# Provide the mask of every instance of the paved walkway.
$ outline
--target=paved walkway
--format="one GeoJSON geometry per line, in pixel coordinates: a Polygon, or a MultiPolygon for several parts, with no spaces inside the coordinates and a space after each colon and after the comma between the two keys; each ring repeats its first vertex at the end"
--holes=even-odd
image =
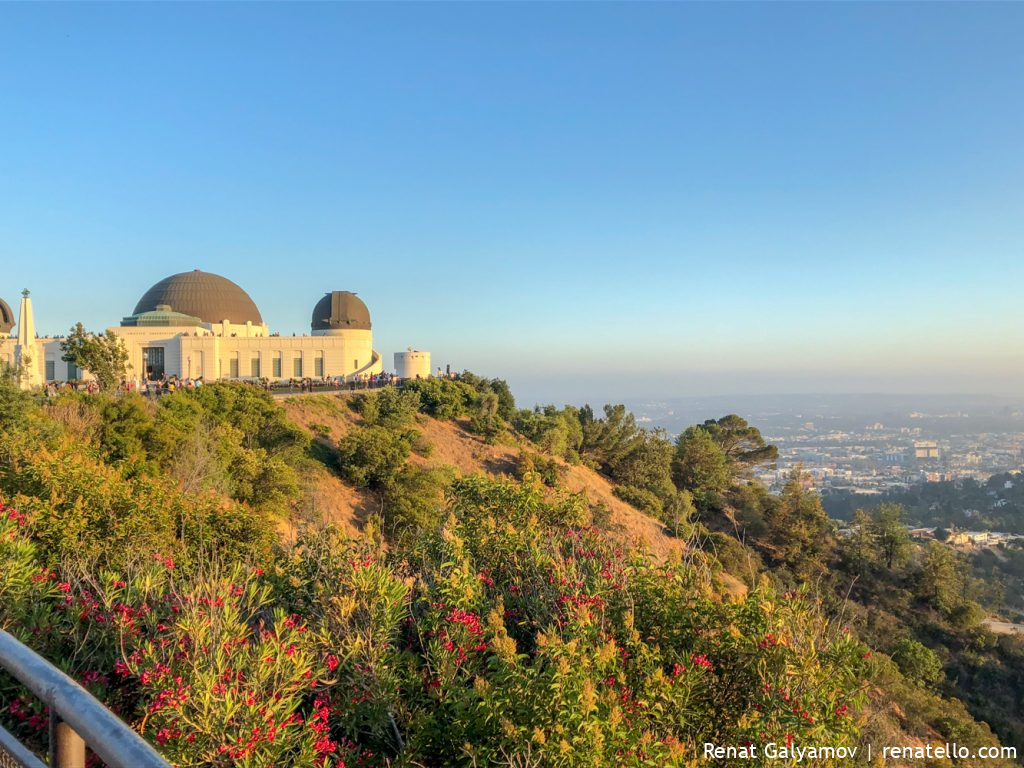
{"type": "Polygon", "coordinates": [[[293,390],[283,389],[273,389],[269,390],[272,396],[276,398],[282,398],[296,396],[328,394],[336,394],[349,395],[364,392],[378,391],[386,387],[373,387],[369,388],[359,387],[355,389],[351,389],[347,387],[317,387],[312,392],[306,391],[302,391],[299,387],[293,390]]]}

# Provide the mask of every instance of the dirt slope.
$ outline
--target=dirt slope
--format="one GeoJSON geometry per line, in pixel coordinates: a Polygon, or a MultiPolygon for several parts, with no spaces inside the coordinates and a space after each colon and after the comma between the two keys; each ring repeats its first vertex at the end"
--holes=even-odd
{"type": "MultiPolygon", "coordinates": [[[[414,454],[409,460],[424,466],[453,465],[462,475],[481,472],[493,475],[511,475],[523,448],[518,445],[490,445],[467,430],[465,424],[438,420],[421,415],[417,428],[432,447],[429,458],[414,454]]],[[[611,534],[625,543],[643,545],[659,560],[666,560],[686,549],[682,542],[664,534],[662,525],[614,496],[611,483],[593,470],[565,463],[564,484],[571,491],[584,492],[592,504],[603,504],[609,513],[611,534]]],[[[295,396],[281,398],[281,403],[291,419],[313,433],[326,449],[330,447],[361,419],[347,407],[348,394],[295,396]]],[[[374,494],[352,488],[326,469],[310,477],[316,513],[353,531],[359,530],[376,503],[374,494]]]]}

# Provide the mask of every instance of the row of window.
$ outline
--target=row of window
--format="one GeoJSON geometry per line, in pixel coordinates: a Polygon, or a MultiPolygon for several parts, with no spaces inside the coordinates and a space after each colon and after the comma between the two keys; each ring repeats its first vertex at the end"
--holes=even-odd
{"type": "MultiPolygon", "coordinates": [[[[302,357],[295,357],[292,361],[292,369],[290,375],[296,378],[300,378],[310,373],[304,371],[302,357]]],[[[250,359],[249,377],[260,377],[262,373],[261,358],[256,356],[250,359]]],[[[271,359],[272,366],[271,377],[276,378],[282,378],[283,362],[281,356],[276,356],[271,359]]],[[[324,360],[322,356],[317,356],[314,360],[312,376],[319,377],[324,377],[324,360]]],[[[230,362],[230,377],[239,378],[239,358],[232,358],[230,362]]],[[[353,362],[353,370],[358,370],[359,362],[357,358],[353,362]]]]}

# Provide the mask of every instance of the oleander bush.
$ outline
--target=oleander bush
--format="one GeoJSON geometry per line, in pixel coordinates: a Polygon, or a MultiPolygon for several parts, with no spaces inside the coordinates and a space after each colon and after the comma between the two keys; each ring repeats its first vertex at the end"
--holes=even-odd
{"type": "MultiPolygon", "coordinates": [[[[48,539],[35,538],[36,516],[5,507],[0,530],[0,590],[3,625],[74,676],[181,765],[350,765],[355,764],[488,765],[528,754],[537,766],[683,765],[704,740],[849,743],[858,737],[854,713],[863,695],[862,644],[830,625],[802,595],[778,596],[766,585],[739,603],[716,599],[707,572],[678,563],[658,567],[642,554],[623,551],[589,525],[587,505],[579,495],[551,491],[540,484],[469,477],[452,482],[441,523],[403,553],[389,556],[371,539],[348,540],[332,529],[304,531],[295,544],[257,561],[247,555],[221,554],[185,570],[164,551],[119,569],[47,564],[48,539]]],[[[46,720],[32,700],[7,679],[0,688],[3,708],[18,733],[40,743],[46,720]]]]}

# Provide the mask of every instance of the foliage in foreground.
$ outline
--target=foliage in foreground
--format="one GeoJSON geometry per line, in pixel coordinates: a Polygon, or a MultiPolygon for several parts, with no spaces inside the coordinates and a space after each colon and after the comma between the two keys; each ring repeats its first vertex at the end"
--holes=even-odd
{"type": "MultiPolygon", "coordinates": [[[[598,419],[588,408],[516,412],[504,383],[463,374],[463,379],[366,394],[357,405],[365,424],[346,433],[333,454],[344,477],[380,496],[380,515],[357,541],[313,527],[283,547],[271,531],[298,496],[297,476],[307,467],[309,442],[264,394],[243,385],[218,384],[159,400],[60,397],[44,406],[0,382],[0,499],[14,504],[0,515],[0,622],[76,676],[180,765],[510,765],[531,766],[687,765],[704,739],[718,743],[897,744],[945,738],[978,745],[996,742],[956,699],[942,697],[954,668],[942,644],[966,641],[962,669],[982,681],[985,635],[968,630],[950,640],[924,636],[929,627],[873,625],[856,604],[818,606],[814,593],[790,587],[819,579],[836,561],[835,543],[817,498],[794,479],[780,497],[744,480],[745,462],[765,459],[758,432],[733,416],[703,425],[676,446],[612,406],[598,419]],[[641,553],[620,550],[595,528],[584,496],[559,492],[564,466],[552,455],[597,466],[616,482],[618,495],[661,516],[670,530],[704,546],[693,558],[745,576],[753,591],[743,600],[722,599],[702,564],[655,564],[641,553]],[[458,419],[489,440],[514,427],[546,454],[523,452],[517,472],[522,482],[463,479],[407,459],[426,454],[414,429],[425,411],[458,419]],[[682,479],[689,463],[705,460],[728,471],[723,491],[682,479]],[[842,616],[849,607],[856,631],[893,655],[874,653],[825,615],[842,616]],[[709,525],[728,514],[751,546],[709,525]]],[[[869,540],[852,540],[837,561],[878,583],[870,601],[885,604],[911,584],[946,631],[962,618],[961,581],[941,550],[919,553],[873,545],[894,529],[880,513],[869,540]]],[[[45,713],[9,680],[0,680],[0,719],[40,745],[45,713]]]]}
{"type": "MultiPolygon", "coordinates": [[[[165,555],[120,571],[51,566],[34,532],[35,520],[5,506],[0,524],[0,623],[81,681],[181,765],[488,765],[531,754],[531,764],[556,766],[683,765],[703,741],[853,744],[858,736],[854,714],[863,689],[863,645],[832,626],[800,595],[779,596],[764,586],[739,603],[715,600],[701,570],[678,563],[660,568],[641,555],[622,553],[588,525],[579,497],[552,495],[538,485],[472,477],[454,482],[441,525],[405,558],[382,561],[371,543],[345,540],[331,531],[311,531],[264,562],[215,560],[185,574],[165,555]]],[[[39,707],[7,680],[0,688],[4,718],[21,736],[41,737],[45,722],[39,707]]]]}

